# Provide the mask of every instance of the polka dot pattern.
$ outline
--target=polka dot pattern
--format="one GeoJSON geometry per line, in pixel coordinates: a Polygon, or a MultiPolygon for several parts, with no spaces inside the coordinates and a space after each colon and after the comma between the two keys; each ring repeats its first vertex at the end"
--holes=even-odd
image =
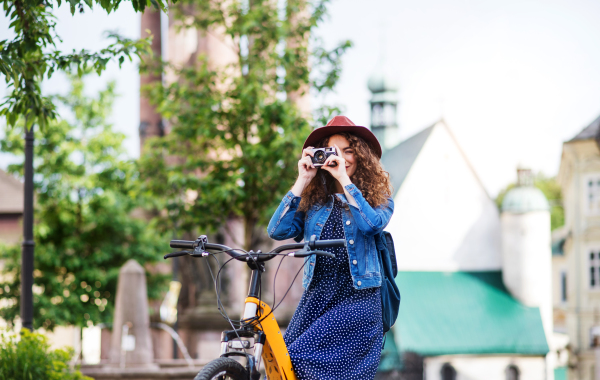
{"type": "MultiPolygon", "coordinates": [[[[382,322],[380,288],[354,289],[349,266],[351,265],[346,248],[329,248],[325,250],[336,254],[335,258],[321,256],[317,257],[315,271],[310,285],[303,294],[298,307],[289,325],[284,337],[298,380],[318,380],[353,379],[368,380],[374,378],[380,359],[382,340],[382,322]]],[[[320,240],[345,238],[343,227],[341,202],[336,198],[333,209],[325,225],[320,240]]]]}

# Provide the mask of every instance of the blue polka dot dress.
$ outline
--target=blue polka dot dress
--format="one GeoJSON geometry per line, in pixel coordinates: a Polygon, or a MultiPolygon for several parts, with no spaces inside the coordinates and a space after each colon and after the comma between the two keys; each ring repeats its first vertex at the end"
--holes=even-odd
{"type": "MultiPolygon", "coordinates": [[[[309,286],[303,294],[298,307],[292,318],[284,337],[298,380],[364,380],[373,379],[379,363],[382,343],[382,318],[380,292],[379,287],[357,290],[353,287],[347,248],[329,248],[324,249],[335,254],[335,258],[318,256],[313,277],[309,286]]],[[[342,222],[342,204],[336,197],[333,209],[325,225],[320,240],[345,238],[342,222]]]]}

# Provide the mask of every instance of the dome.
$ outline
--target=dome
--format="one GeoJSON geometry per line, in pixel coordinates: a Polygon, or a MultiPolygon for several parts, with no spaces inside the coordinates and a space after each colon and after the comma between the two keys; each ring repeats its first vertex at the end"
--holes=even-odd
{"type": "Polygon", "coordinates": [[[548,211],[550,208],[547,200],[542,191],[532,186],[518,186],[508,191],[502,203],[502,212],[521,213],[536,211],[548,211]]]}
{"type": "Polygon", "coordinates": [[[395,92],[399,90],[399,86],[396,80],[382,70],[380,65],[377,70],[371,76],[368,80],[368,87],[371,92],[374,93],[389,92],[387,91],[395,92]]]}
{"type": "Polygon", "coordinates": [[[375,69],[373,73],[368,80],[367,84],[369,89],[372,93],[393,92],[397,92],[399,88],[398,82],[393,74],[393,72],[387,63],[384,55],[379,60],[375,69]]]}

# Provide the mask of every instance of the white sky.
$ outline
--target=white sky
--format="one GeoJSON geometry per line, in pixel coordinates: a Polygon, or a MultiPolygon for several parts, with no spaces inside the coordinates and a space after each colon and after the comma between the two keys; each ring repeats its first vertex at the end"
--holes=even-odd
{"type": "MultiPolygon", "coordinates": [[[[351,39],[355,44],[345,57],[342,76],[335,95],[328,100],[344,105],[346,115],[359,125],[369,125],[369,92],[365,84],[384,50],[388,65],[400,83],[399,121],[402,137],[408,137],[436,121],[442,114],[491,195],[495,196],[501,188],[515,179],[515,169],[519,162],[553,176],[558,170],[562,142],[571,138],[600,114],[600,22],[600,2],[589,0],[424,0],[401,1],[380,0],[333,0],[329,8],[330,17],[318,32],[329,47],[344,39],[351,39]]],[[[121,9],[109,16],[97,11],[71,17],[66,6],[58,11],[58,31],[64,41],[62,49],[83,48],[95,50],[107,45],[102,31],[117,30],[129,37],[139,37],[140,18],[124,2],[121,9]]],[[[115,105],[114,120],[116,128],[128,136],[126,144],[132,158],[139,154],[137,131],[139,120],[139,82],[136,64],[128,63],[120,70],[114,65],[100,78],[90,79],[88,92],[98,91],[106,80],[115,79],[120,97],[115,105]]],[[[49,92],[64,91],[67,85],[63,77],[57,76],[43,88],[49,92]]],[[[0,20],[0,39],[6,39],[8,26],[6,20],[0,20]]],[[[0,167],[4,167],[8,160],[0,155],[0,167]]]]}

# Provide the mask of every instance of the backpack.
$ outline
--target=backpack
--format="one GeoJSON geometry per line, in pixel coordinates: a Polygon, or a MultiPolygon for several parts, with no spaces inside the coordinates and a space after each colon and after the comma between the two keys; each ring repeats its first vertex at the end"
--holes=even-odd
{"type": "Polygon", "coordinates": [[[384,334],[391,329],[397,318],[399,310],[401,298],[399,288],[395,282],[395,278],[397,274],[397,264],[393,240],[391,235],[388,231],[383,231],[375,236],[375,240],[378,253],[378,257],[381,270],[382,280],[382,284],[380,290],[382,307],[383,331],[384,334]]]}

